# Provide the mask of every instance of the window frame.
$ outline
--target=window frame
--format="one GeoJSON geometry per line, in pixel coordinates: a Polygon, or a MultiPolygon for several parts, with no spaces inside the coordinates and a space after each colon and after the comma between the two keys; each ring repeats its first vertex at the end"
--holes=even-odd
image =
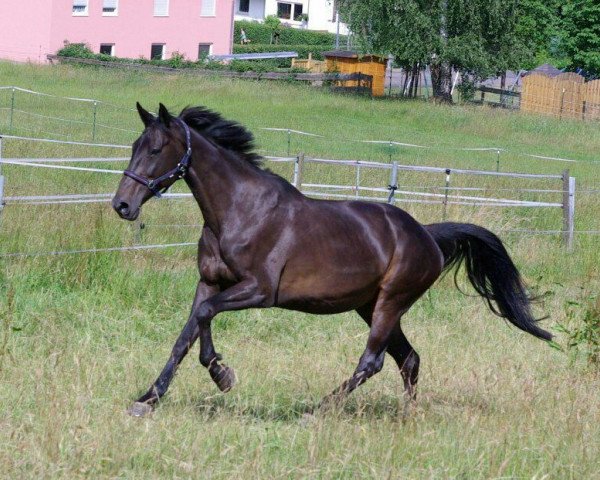
{"type": "Polygon", "coordinates": [[[238,0],[238,6],[237,11],[236,13],[244,15],[249,15],[250,9],[250,0],[238,0]],[[243,10],[241,9],[241,5],[242,1],[243,1],[247,2],[248,8],[247,10],[243,10]]]}
{"type": "Polygon", "coordinates": [[[113,57],[115,56],[115,44],[113,43],[102,43],[100,44],[99,53],[102,54],[102,48],[107,46],[110,47],[110,54],[107,54],[113,57]]]}
{"type": "Polygon", "coordinates": [[[292,3],[292,20],[295,21],[301,22],[303,20],[299,20],[295,19],[299,16],[302,16],[304,12],[304,4],[300,3],[292,3]],[[299,7],[300,7],[301,13],[297,15],[296,13],[296,9],[299,7]]]}
{"type": "Polygon", "coordinates": [[[151,45],[151,49],[150,60],[163,60],[165,59],[166,51],[166,43],[152,43],[151,45]],[[161,56],[160,58],[156,58],[152,56],[152,51],[156,46],[160,46],[162,47],[161,56]]]}
{"type": "Polygon", "coordinates": [[[295,1],[276,1],[277,13],[277,18],[290,22],[296,22],[300,24],[301,20],[296,20],[296,17],[300,16],[305,13],[305,7],[304,3],[295,1]],[[289,5],[290,9],[289,18],[279,16],[279,5],[289,5]],[[295,15],[295,11],[299,6],[302,12],[298,15],[295,15]]]}
{"type": "Polygon", "coordinates": [[[287,2],[280,1],[276,2],[277,10],[277,18],[284,20],[293,21],[292,17],[293,13],[293,5],[295,5],[291,2],[287,2]],[[287,17],[288,18],[279,15],[279,11],[280,5],[288,5],[290,8],[289,15],[291,16],[287,17]]]}
{"type": "Polygon", "coordinates": [[[77,16],[81,17],[85,16],[89,16],[89,0],[85,0],[85,9],[82,11],[76,11],[75,8],[76,8],[75,4],[76,0],[73,0],[72,5],[72,16],[77,16]]]}
{"type": "Polygon", "coordinates": [[[115,0],[116,5],[115,10],[111,12],[109,11],[105,11],[104,0],[103,1],[102,12],[102,16],[118,16],[119,6],[119,0],[115,0]]]}
{"type": "Polygon", "coordinates": [[[200,54],[200,47],[203,46],[207,46],[209,47],[207,56],[208,56],[212,55],[213,45],[213,43],[205,42],[202,42],[198,43],[198,60],[202,60],[203,58],[200,54]]]}
{"type": "Polygon", "coordinates": [[[200,17],[207,18],[213,18],[217,16],[216,11],[217,13],[217,0],[205,0],[201,0],[200,11],[200,17]],[[208,1],[212,2],[212,13],[210,14],[204,14],[203,11],[205,4],[206,1],[208,1]]]}
{"type": "Polygon", "coordinates": [[[166,5],[165,9],[165,13],[158,13],[157,15],[157,2],[160,0],[154,0],[153,11],[153,16],[156,17],[160,17],[164,18],[165,17],[169,17],[170,5],[170,1],[168,0],[164,0],[166,5]]]}

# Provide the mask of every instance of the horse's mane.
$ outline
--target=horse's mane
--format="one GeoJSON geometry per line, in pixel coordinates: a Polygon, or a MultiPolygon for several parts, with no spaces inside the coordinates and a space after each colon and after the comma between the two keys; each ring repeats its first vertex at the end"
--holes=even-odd
{"type": "Polygon", "coordinates": [[[224,119],[221,115],[204,107],[199,106],[197,107],[187,107],[180,113],[179,118],[185,122],[188,126],[225,149],[235,152],[240,158],[257,167],[262,167],[262,157],[253,151],[255,147],[253,134],[243,126],[236,122],[224,119]]]}

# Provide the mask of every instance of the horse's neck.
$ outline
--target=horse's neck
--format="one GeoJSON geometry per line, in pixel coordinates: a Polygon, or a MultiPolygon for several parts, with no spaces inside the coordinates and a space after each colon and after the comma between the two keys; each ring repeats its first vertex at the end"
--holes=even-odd
{"type": "Polygon", "coordinates": [[[217,147],[213,147],[195,156],[190,164],[189,171],[186,177],[187,183],[201,210],[205,223],[214,233],[218,235],[223,224],[234,215],[243,215],[245,211],[252,211],[255,207],[252,199],[260,200],[261,183],[267,182],[267,177],[243,160],[226,154],[217,147]],[[240,209],[240,203],[235,200],[244,190],[244,201],[240,209]],[[251,190],[256,191],[256,195],[247,194],[251,190]]]}

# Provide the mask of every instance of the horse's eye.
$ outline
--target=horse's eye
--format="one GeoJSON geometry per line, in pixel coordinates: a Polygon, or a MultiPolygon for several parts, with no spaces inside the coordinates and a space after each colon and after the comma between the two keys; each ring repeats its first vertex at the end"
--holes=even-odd
{"type": "Polygon", "coordinates": [[[161,152],[161,148],[155,148],[153,149],[152,149],[150,153],[152,154],[150,155],[156,155],[160,153],[161,152]]]}

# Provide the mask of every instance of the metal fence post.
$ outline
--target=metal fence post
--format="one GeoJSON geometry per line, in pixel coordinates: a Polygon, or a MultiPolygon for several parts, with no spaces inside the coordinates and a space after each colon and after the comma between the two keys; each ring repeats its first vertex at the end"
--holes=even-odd
{"type": "Polygon", "coordinates": [[[574,248],[574,226],[575,204],[575,197],[576,177],[570,177],[569,180],[569,247],[568,247],[571,252],[574,248]]]}
{"type": "Polygon", "coordinates": [[[388,198],[388,203],[394,205],[394,198],[395,192],[398,188],[397,184],[398,174],[398,164],[394,160],[392,167],[390,181],[388,188],[390,191],[388,198]]]}
{"type": "Polygon", "coordinates": [[[359,197],[360,181],[360,163],[358,160],[356,163],[356,176],[355,195],[357,197],[359,197]]]}
{"type": "Polygon", "coordinates": [[[289,128],[287,131],[287,154],[289,157],[291,150],[291,131],[289,128]]]}
{"type": "Polygon", "coordinates": [[[499,148],[497,151],[496,168],[496,172],[499,172],[500,168],[500,154],[501,152],[499,148]]]}
{"type": "Polygon", "coordinates": [[[294,185],[300,192],[301,190],[302,182],[302,178],[304,158],[304,153],[300,153],[297,157],[295,162],[294,175],[294,185]]]}
{"type": "Polygon", "coordinates": [[[446,169],[445,171],[446,175],[445,186],[445,190],[443,204],[443,212],[442,221],[445,221],[447,217],[447,212],[448,192],[449,188],[450,180],[451,169],[446,169]]]}
{"type": "Polygon", "coordinates": [[[13,120],[15,104],[15,89],[13,86],[12,90],[11,105],[10,116],[9,127],[9,131],[13,132],[12,131],[13,127],[13,120]]]}
{"type": "Polygon", "coordinates": [[[574,177],[572,183],[569,174],[569,169],[564,170],[562,175],[563,189],[563,203],[562,207],[563,211],[563,242],[569,252],[572,248],[573,244],[573,235],[574,227],[573,223],[574,217],[574,190],[575,186],[574,177]]]}
{"type": "Polygon", "coordinates": [[[92,137],[92,141],[95,141],[96,137],[96,128],[97,108],[97,103],[95,100],[93,103],[93,124],[92,137]]]}
{"type": "Polygon", "coordinates": [[[568,169],[563,172],[563,241],[568,251],[573,251],[574,235],[574,225],[575,203],[575,178],[569,176],[569,171],[568,169]]]}

